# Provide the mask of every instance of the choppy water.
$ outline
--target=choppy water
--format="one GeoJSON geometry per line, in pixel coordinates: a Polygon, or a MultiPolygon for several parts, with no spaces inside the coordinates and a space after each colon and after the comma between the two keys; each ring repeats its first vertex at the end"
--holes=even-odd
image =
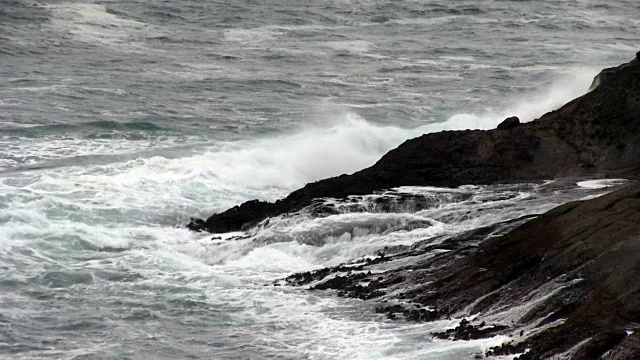
{"type": "Polygon", "coordinates": [[[399,208],[388,214],[369,205],[326,218],[298,217],[275,220],[248,239],[224,242],[180,228],[191,215],[204,216],[252,198],[274,200],[310,181],[367,167],[400,142],[431,130],[492,127],[511,114],[528,121],[585,92],[598,69],[631,60],[640,46],[640,4],[634,0],[598,1],[162,1],[0,1],[0,357],[11,359],[178,359],[465,359],[502,338],[455,344],[431,339],[428,330],[449,324],[409,324],[381,319],[369,309],[374,305],[296,289],[264,286],[277,278],[363,256],[391,244],[403,244],[545,210],[561,202],[598,193],[598,189],[572,187],[548,188],[529,185],[503,188],[469,187],[451,190],[406,189],[402,191],[432,193],[438,200],[425,209],[399,208]]]}

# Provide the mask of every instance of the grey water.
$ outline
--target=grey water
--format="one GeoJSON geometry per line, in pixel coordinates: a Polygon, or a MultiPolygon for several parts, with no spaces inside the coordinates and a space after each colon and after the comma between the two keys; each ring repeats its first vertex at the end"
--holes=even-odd
{"type": "Polygon", "coordinates": [[[549,209],[562,202],[600,194],[596,186],[527,184],[511,187],[465,187],[454,189],[402,189],[443,198],[426,209],[399,209],[387,214],[368,207],[321,219],[307,214],[277,220],[239,240],[211,239],[210,235],[189,233],[183,226],[191,216],[203,217],[250,199],[274,200],[314,180],[355,171],[372,164],[385,152],[422,133],[448,129],[491,128],[512,114],[528,122],[586,92],[597,71],[632,59],[640,48],[640,3],[632,0],[598,1],[383,1],[379,0],[289,1],[154,1],[150,0],[56,1],[0,0],[0,359],[467,359],[508,338],[504,337],[459,343],[431,339],[429,332],[453,323],[412,324],[381,318],[371,310],[375,303],[337,298],[331,294],[267,285],[293,272],[314,269],[369,255],[385,245],[405,245],[549,209]]]}

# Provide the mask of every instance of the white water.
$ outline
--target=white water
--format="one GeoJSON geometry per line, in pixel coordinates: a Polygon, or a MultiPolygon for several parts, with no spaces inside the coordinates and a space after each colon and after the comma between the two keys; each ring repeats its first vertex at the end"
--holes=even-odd
{"type": "Polygon", "coordinates": [[[373,198],[357,199],[364,212],[348,212],[349,204],[341,204],[342,214],[316,219],[307,214],[276,219],[240,240],[211,239],[212,235],[190,233],[182,227],[191,215],[203,217],[250,199],[274,200],[309,182],[365,168],[407,139],[437,130],[493,128],[506,117],[515,115],[528,122],[585,92],[598,69],[628,61],[637,49],[638,22],[628,16],[638,7],[633,1],[615,0],[606,7],[570,2],[463,1],[452,3],[338,1],[321,5],[303,1],[286,5],[268,0],[259,6],[245,0],[227,4],[196,1],[17,1],[0,4],[0,277],[0,357],[15,359],[213,358],[220,359],[467,359],[506,338],[466,342],[432,340],[429,331],[454,326],[456,321],[421,324],[389,321],[373,313],[374,303],[336,298],[332,294],[266,285],[287,275],[368,256],[385,246],[398,247],[545,210],[561,202],[602,193],[594,186],[554,189],[535,186],[400,189],[441,199],[431,207],[419,210],[409,205],[387,214],[372,204],[373,198]]]}
{"type": "MultiPolygon", "coordinates": [[[[455,325],[454,321],[419,324],[389,321],[373,315],[371,304],[298,289],[263,286],[292,273],[333,265],[372,253],[384,246],[407,245],[439,235],[450,234],[548,209],[561,202],[588,194],[589,189],[574,190],[549,198],[533,186],[507,188],[462,187],[458,189],[408,188],[399,191],[441,197],[445,203],[416,213],[348,213],[316,219],[304,215],[271,221],[270,225],[244,240],[212,241],[210,235],[192,233],[184,229],[167,227],[173,217],[201,205],[204,198],[190,199],[199,188],[193,184],[185,189],[185,174],[168,171],[165,160],[177,167],[178,160],[149,159],[141,163],[136,161],[90,167],[69,167],[12,173],[0,179],[0,197],[0,259],[16,263],[15,269],[2,275],[1,282],[29,287],[30,293],[19,292],[1,299],[5,308],[19,301],[23,310],[8,317],[15,326],[15,338],[36,343],[55,334],[65,340],[63,347],[47,345],[32,351],[39,356],[67,356],[83,354],[132,354],[140,344],[162,342],[168,352],[154,354],[159,358],[173,358],[215,352],[219,358],[230,359],[253,352],[262,356],[273,353],[289,358],[332,359],[464,359],[505,341],[505,337],[458,343],[432,340],[428,332],[455,325]],[[41,297],[49,298],[50,310],[40,311],[41,297]],[[244,337],[244,328],[251,328],[253,340],[244,337]],[[36,327],[49,329],[44,335],[29,329],[36,327]],[[80,349],[70,345],[79,341],[85,343],[80,349]],[[81,339],[90,331],[90,344],[81,339]]],[[[210,189],[199,189],[204,196],[210,189]]]]}
{"type": "MultiPolygon", "coordinates": [[[[411,129],[374,126],[350,111],[338,108],[327,112],[331,119],[287,135],[183,148],[176,147],[180,140],[169,140],[166,155],[113,157],[95,157],[100,141],[53,139],[37,143],[27,138],[28,147],[5,147],[5,158],[18,159],[19,167],[7,162],[8,170],[0,178],[0,258],[16,265],[2,276],[2,281],[32,290],[4,296],[2,303],[7,310],[19,301],[23,310],[10,316],[11,323],[25,323],[25,330],[18,326],[11,337],[19,343],[47,343],[52,333],[64,339],[62,346],[42,345],[31,351],[38,356],[112,355],[138,352],[140,344],[162,342],[168,351],[153,355],[159,358],[175,358],[214,352],[221,358],[241,358],[248,353],[312,359],[422,359],[465,358],[505,341],[505,337],[459,343],[433,340],[428,332],[452,326],[452,322],[421,324],[388,321],[373,315],[369,304],[296,289],[265,287],[268,283],[293,273],[337,264],[371,254],[385,246],[407,245],[439,235],[450,234],[548,209],[558,203],[556,199],[538,198],[528,201],[536,188],[486,190],[472,186],[453,190],[409,188],[402,190],[444,197],[445,205],[414,213],[348,213],[316,219],[303,216],[275,221],[245,240],[211,241],[211,235],[194,234],[173,225],[185,224],[189,215],[204,216],[252,198],[274,200],[310,181],[367,167],[402,141],[425,132],[448,129],[493,127],[502,118],[514,112],[488,110],[482,115],[454,115],[448,122],[411,129]],[[252,328],[250,340],[234,330],[238,326],[252,328]],[[53,297],[44,314],[40,297],[53,297]],[[446,193],[472,196],[460,202],[446,193]],[[33,160],[19,160],[25,149],[33,160]],[[46,335],[31,330],[38,327],[49,329],[46,335]],[[89,343],[82,339],[88,330],[91,334],[89,343]],[[30,171],[23,166],[38,166],[30,171]]],[[[533,97],[516,106],[524,120],[530,120],[584,90],[585,80],[560,81],[551,93],[533,97]],[[534,108],[535,101],[545,105],[534,108]]],[[[125,142],[122,154],[143,150],[158,141],[125,142]]]]}

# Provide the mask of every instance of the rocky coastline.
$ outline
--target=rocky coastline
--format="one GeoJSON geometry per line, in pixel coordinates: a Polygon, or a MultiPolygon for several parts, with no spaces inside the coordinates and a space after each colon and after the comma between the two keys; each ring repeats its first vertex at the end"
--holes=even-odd
{"type": "MultiPolygon", "coordinates": [[[[195,219],[187,226],[194,231],[225,232],[247,229],[270,217],[297,211],[321,198],[344,198],[401,186],[429,186],[452,187],[467,184],[538,182],[548,179],[622,177],[633,181],[611,193],[593,199],[568,203],[539,216],[529,216],[469,231],[432,242],[418,242],[407,248],[385,250],[361,262],[292,275],[273,284],[305,287],[312,291],[334,290],[338,296],[352,297],[381,303],[376,311],[390,319],[409,321],[432,321],[445,318],[463,319],[457,327],[432,335],[437,338],[462,341],[505,334],[514,339],[477,357],[517,355],[519,359],[640,359],[640,184],[636,182],[640,174],[640,56],[638,52],[636,59],[620,66],[603,70],[596,78],[590,92],[530,123],[520,123],[517,118],[509,118],[494,130],[452,131],[428,134],[409,140],[385,155],[373,166],[350,175],[343,175],[309,184],[275,203],[250,201],[204,220],[195,219]]],[[[331,208],[320,206],[317,211],[331,214],[331,208]]]]}
{"type": "Polygon", "coordinates": [[[603,70],[594,81],[595,89],[532,122],[486,131],[479,130],[449,131],[427,134],[408,140],[386,154],[374,165],[350,175],[342,175],[312,183],[273,203],[253,200],[214,215],[205,220],[195,219],[187,226],[193,230],[204,230],[216,233],[235,231],[248,228],[267,218],[298,210],[311,204],[314,199],[327,197],[342,198],[351,195],[365,195],[378,190],[401,186],[432,186],[453,187],[466,184],[516,183],[568,177],[636,177],[640,170],[640,54],[634,60],[620,66],[603,70]]]}

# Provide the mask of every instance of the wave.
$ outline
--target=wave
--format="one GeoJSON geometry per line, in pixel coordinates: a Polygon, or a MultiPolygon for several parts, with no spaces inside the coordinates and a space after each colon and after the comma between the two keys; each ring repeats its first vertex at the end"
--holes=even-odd
{"type": "Polygon", "coordinates": [[[452,116],[445,122],[440,125],[433,125],[432,130],[447,130],[479,129],[484,130],[494,128],[504,119],[511,116],[518,116],[523,123],[535,120],[546,113],[557,109],[566,103],[586,93],[595,76],[599,72],[599,68],[573,68],[559,74],[557,80],[550,84],[545,91],[515,95],[511,105],[503,109],[495,109],[489,108],[483,113],[459,113],[452,116]]]}
{"type": "MultiPolygon", "coordinates": [[[[185,216],[196,215],[204,217],[250,199],[275,200],[308,183],[332,176],[353,172],[372,165],[384,154],[408,139],[439,130],[492,129],[507,116],[517,115],[524,121],[529,121],[586,92],[591,82],[593,70],[576,69],[568,72],[551,86],[549,91],[519,97],[522,101],[513,101],[509,108],[493,110],[489,109],[483,113],[458,113],[439,123],[429,123],[416,128],[405,128],[372,124],[347,108],[326,108],[306,127],[282,135],[236,141],[202,144],[169,156],[161,153],[103,159],[82,158],[82,166],[56,167],[45,169],[47,176],[41,176],[32,188],[52,189],[61,194],[86,191],[87,209],[92,209],[91,201],[96,192],[104,195],[102,207],[118,209],[119,216],[128,217],[146,216],[152,212],[156,220],[163,224],[174,224],[185,216]],[[140,202],[147,204],[145,216],[135,204],[140,202]]],[[[148,122],[134,122],[97,121],[72,125],[53,125],[3,130],[3,134],[27,136],[66,132],[81,129],[124,131],[158,131],[164,128],[148,122]]],[[[50,147],[43,145],[42,151],[52,152],[50,147]]],[[[105,150],[114,152],[113,146],[105,150]]],[[[121,152],[126,153],[126,143],[121,152]]],[[[69,147],[57,146],[63,150],[69,147]]]]}
{"type": "MultiPolygon", "coordinates": [[[[274,200],[306,184],[320,179],[356,171],[374,164],[381,156],[406,140],[423,134],[442,130],[485,129],[493,128],[506,117],[516,115],[524,121],[529,121],[586,92],[591,82],[594,70],[577,69],[568,72],[549,87],[550,91],[522,96],[507,109],[488,110],[481,114],[461,113],[449,117],[447,121],[427,124],[416,128],[403,128],[392,126],[381,126],[370,123],[352,111],[344,108],[326,108],[304,128],[283,135],[214,144],[201,148],[200,153],[188,153],[178,158],[169,158],[157,156],[120,164],[112,168],[128,184],[152,198],[159,193],[175,192],[176,186],[186,202],[200,201],[203,206],[202,211],[221,210],[225,207],[250,199],[274,200]]],[[[122,123],[110,121],[100,121],[80,124],[84,127],[120,130],[162,130],[156,125],[145,122],[122,123]]],[[[99,171],[106,185],[113,180],[112,173],[99,171]]],[[[90,173],[91,185],[103,182],[90,173]]],[[[31,128],[21,128],[13,131],[35,131],[31,128]]],[[[36,131],[51,131],[53,128],[43,127],[36,131]]],[[[64,124],[56,131],[68,131],[64,124]]]]}
{"type": "Polygon", "coordinates": [[[260,139],[231,144],[222,150],[212,151],[197,157],[196,161],[211,171],[211,176],[221,183],[254,190],[272,188],[291,190],[320,179],[356,171],[371,165],[385,153],[399,145],[406,140],[426,133],[445,130],[484,129],[495,128],[504,118],[515,115],[523,121],[530,121],[585,93],[597,71],[593,69],[575,69],[568,72],[551,85],[548,91],[537,94],[524,94],[507,109],[488,110],[481,114],[461,113],[450,116],[446,122],[428,124],[411,129],[388,126],[375,126],[355,113],[344,109],[329,111],[316,122],[324,123],[324,128],[319,127],[309,128],[294,134],[280,137],[260,139]]]}

